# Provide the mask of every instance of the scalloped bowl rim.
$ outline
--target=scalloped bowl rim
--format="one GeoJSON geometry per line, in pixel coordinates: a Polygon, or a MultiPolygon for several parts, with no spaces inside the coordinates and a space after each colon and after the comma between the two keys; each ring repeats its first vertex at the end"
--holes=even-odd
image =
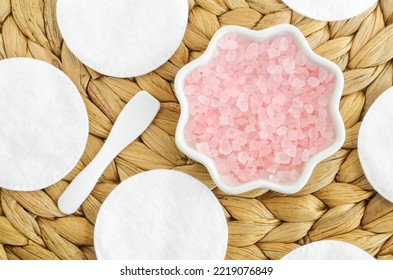
{"type": "Polygon", "coordinates": [[[345,128],[339,110],[339,104],[343,90],[344,80],[341,69],[334,63],[314,53],[302,33],[295,26],[288,24],[281,24],[263,30],[257,31],[242,27],[230,25],[220,28],[213,36],[204,54],[198,58],[182,67],[175,78],[175,92],[181,107],[181,111],[175,137],[178,148],[184,153],[192,159],[204,165],[207,169],[216,185],[224,192],[230,194],[238,194],[257,189],[267,189],[283,193],[289,194],[297,192],[303,188],[309,180],[314,169],[318,163],[332,155],[340,149],[344,142],[345,138],[345,128]],[[314,63],[332,72],[335,76],[335,85],[333,93],[329,102],[329,112],[335,131],[335,141],[328,147],[312,156],[305,164],[301,173],[297,180],[291,183],[287,183],[283,184],[275,183],[263,178],[234,186],[229,185],[223,182],[214,162],[210,157],[199,152],[188,145],[185,139],[185,127],[189,119],[189,112],[187,98],[183,91],[183,87],[186,77],[195,69],[199,66],[206,64],[210,61],[220,39],[229,33],[236,33],[251,40],[262,41],[270,39],[280,35],[289,34],[293,36],[297,44],[314,63]]]}

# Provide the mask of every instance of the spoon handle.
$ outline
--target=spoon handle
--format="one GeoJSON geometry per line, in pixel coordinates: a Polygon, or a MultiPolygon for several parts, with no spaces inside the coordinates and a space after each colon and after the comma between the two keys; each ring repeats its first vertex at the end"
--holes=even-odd
{"type": "Polygon", "coordinates": [[[67,214],[71,214],[75,212],[86,199],[93,189],[101,175],[113,159],[128,145],[141,135],[151,123],[158,112],[160,105],[156,99],[146,92],[140,92],[125,106],[115,123],[105,143],[94,159],[78,174],[61,196],[58,201],[58,206],[62,213],[67,214]]]}

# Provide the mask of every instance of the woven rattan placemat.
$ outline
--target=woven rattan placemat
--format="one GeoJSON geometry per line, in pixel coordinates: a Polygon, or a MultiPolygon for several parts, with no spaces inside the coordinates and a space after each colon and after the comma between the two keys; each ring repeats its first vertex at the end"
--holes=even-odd
{"type": "Polygon", "coordinates": [[[0,259],[95,259],[93,240],[93,229],[98,210],[109,192],[121,181],[141,171],[159,168],[180,170],[192,175],[210,187],[220,200],[227,216],[229,228],[229,245],[226,259],[278,259],[290,251],[305,243],[325,239],[343,240],[357,245],[379,259],[393,259],[393,205],[374,192],[364,175],[359,162],[357,151],[357,136],[362,117],[374,100],[386,89],[392,85],[393,73],[392,63],[393,51],[393,0],[383,0],[371,9],[358,17],[342,22],[321,22],[305,18],[288,9],[280,0],[190,0],[190,12],[189,23],[183,43],[173,57],[156,71],[134,79],[119,79],[102,76],[81,64],[71,53],[62,40],[55,19],[55,0],[0,0],[0,58],[17,57],[32,57],[49,62],[64,71],[77,86],[87,106],[90,122],[90,135],[85,153],[75,169],[62,181],[42,191],[30,192],[14,192],[1,189],[0,218],[0,259]],[[218,190],[204,167],[190,160],[175,147],[174,136],[180,109],[173,91],[173,80],[178,70],[189,61],[201,55],[215,31],[223,25],[233,24],[259,30],[280,23],[291,23],[297,26],[307,38],[315,52],[338,64],[344,72],[345,86],[340,107],[347,131],[347,138],[343,148],[334,155],[317,166],[308,184],[301,192],[290,196],[259,190],[239,196],[228,196],[218,190]],[[142,89],[148,91],[161,101],[161,110],[154,122],[144,134],[121,153],[107,169],[92,194],[74,216],[63,216],[56,206],[57,199],[70,182],[94,156],[102,145],[121,109],[131,97],[142,89]]]}

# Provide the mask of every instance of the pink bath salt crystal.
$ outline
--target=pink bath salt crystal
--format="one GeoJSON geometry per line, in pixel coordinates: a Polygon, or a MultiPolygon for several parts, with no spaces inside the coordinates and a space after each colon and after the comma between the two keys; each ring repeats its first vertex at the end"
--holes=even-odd
{"type": "Polygon", "coordinates": [[[277,81],[271,77],[267,80],[268,90],[273,91],[277,90],[280,86],[281,83],[277,81]]]}
{"type": "Polygon", "coordinates": [[[243,112],[247,112],[249,107],[248,104],[248,95],[246,93],[242,92],[241,92],[237,101],[236,105],[239,110],[243,112]]]}
{"type": "Polygon", "coordinates": [[[218,87],[220,81],[215,77],[213,76],[207,76],[206,78],[205,76],[204,82],[206,85],[207,86],[211,88],[215,88],[218,87]]]}
{"type": "Polygon", "coordinates": [[[220,141],[219,148],[219,152],[223,155],[227,156],[227,155],[231,154],[232,150],[231,145],[227,138],[226,137],[222,137],[220,141]]]}
{"type": "Polygon", "coordinates": [[[252,151],[257,151],[259,150],[261,146],[261,142],[253,140],[252,140],[249,145],[249,150],[252,151]]]}
{"type": "Polygon", "coordinates": [[[272,102],[276,103],[281,106],[285,105],[287,101],[286,96],[283,94],[281,93],[279,94],[274,97],[273,96],[272,102]]]}
{"type": "Polygon", "coordinates": [[[239,130],[232,128],[228,128],[227,132],[226,130],[226,135],[228,138],[229,139],[234,139],[238,137],[240,132],[239,131],[239,130]]]}
{"type": "Polygon", "coordinates": [[[268,55],[270,59],[280,56],[281,52],[279,50],[272,48],[270,48],[267,50],[268,54],[268,55]]]}
{"type": "Polygon", "coordinates": [[[267,111],[266,109],[268,116],[268,118],[271,119],[275,118],[280,112],[281,114],[281,106],[279,106],[279,105],[275,103],[272,103],[267,106],[267,111]]]}
{"type": "Polygon", "coordinates": [[[210,99],[207,97],[203,95],[199,95],[198,98],[197,98],[200,103],[204,105],[209,105],[210,103],[210,99]]]}
{"type": "Polygon", "coordinates": [[[271,64],[273,65],[268,66],[267,68],[267,72],[271,74],[278,74],[282,73],[282,67],[279,65],[271,64]]]}
{"type": "Polygon", "coordinates": [[[309,150],[305,149],[304,151],[303,149],[302,156],[302,158],[301,156],[303,162],[307,162],[309,160],[310,156],[309,150]]]}
{"type": "Polygon", "coordinates": [[[220,143],[220,139],[216,136],[215,136],[211,138],[210,142],[210,146],[211,150],[213,149],[217,149],[220,143]]]}
{"type": "Polygon", "coordinates": [[[232,108],[230,104],[221,104],[221,105],[218,110],[221,115],[230,115],[232,112],[232,108]]]}
{"type": "Polygon", "coordinates": [[[280,135],[284,135],[288,132],[287,131],[286,127],[279,127],[277,130],[277,135],[282,136],[280,135]]]}
{"type": "Polygon", "coordinates": [[[215,69],[217,73],[219,73],[220,74],[225,72],[225,67],[220,64],[218,64],[215,69]]]}
{"type": "Polygon", "coordinates": [[[279,143],[276,144],[280,144],[275,147],[275,150],[278,150],[283,149],[284,150],[292,145],[291,141],[286,137],[279,143]]]}
{"type": "Polygon", "coordinates": [[[253,67],[250,65],[246,67],[244,71],[246,74],[250,74],[251,73],[254,71],[254,67],[253,67]]]}
{"type": "Polygon", "coordinates": [[[260,107],[257,111],[258,119],[259,121],[263,121],[263,122],[267,120],[268,118],[266,108],[262,107],[260,107]]]}
{"type": "Polygon", "coordinates": [[[306,66],[308,70],[312,71],[316,70],[318,66],[312,61],[309,59],[308,59],[306,63],[306,66]]]}
{"type": "Polygon", "coordinates": [[[328,139],[328,141],[333,139],[335,135],[335,132],[330,130],[325,130],[327,131],[321,132],[323,138],[324,137],[327,141],[328,139]]]}
{"type": "Polygon", "coordinates": [[[305,110],[307,114],[311,114],[312,113],[314,109],[312,104],[308,103],[309,104],[305,104],[304,107],[305,110]]]}
{"type": "Polygon", "coordinates": [[[251,111],[253,114],[257,114],[259,107],[260,109],[263,104],[263,101],[258,98],[254,96],[251,96],[250,101],[250,107],[251,111]]]}
{"type": "Polygon", "coordinates": [[[297,171],[294,169],[290,172],[289,177],[290,177],[290,181],[292,181],[292,182],[296,180],[297,180],[298,176],[299,176],[297,171]]]}
{"type": "Polygon", "coordinates": [[[294,87],[304,87],[306,85],[305,81],[300,79],[296,77],[296,79],[295,77],[291,84],[294,87]]]}
{"type": "Polygon", "coordinates": [[[256,81],[256,85],[261,93],[264,94],[266,94],[268,90],[268,84],[265,78],[261,76],[260,78],[259,76],[257,83],[256,81]]]}
{"type": "Polygon", "coordinates": [[[294,106],[293,106],[289,108],[288,112],[292,114],[290,115],[295,119],[299,119],[301,117],[301,113],[300,109],[294,106]]]}
{"type": "Polygon", "coordinates": [[[298,139],[298,134],[296,130],[292,130],[288,132],[288,139],[292,141],[294,141],[298,139]]]}
{"type": "Polygon", "coordinates": [[[225,89],[220,98],[220,103],[227,103],[231,97],[231,95],[226,92],[225,89]]]}
{"type": "Polygon", "coordinates": [[[215,131],[214,127],[207,127],[206,132],[206,133],[213,134],[215,131]]]}
{"type": "Polygon", "coordinates": [[[284,124],[285,123],[285,119],[286,119],[285,113],[281,113],[274,118],[270,120],[270,124],[275,128],[276,128],[284,124]]]}
{"type": "Polygon", "coordinates": [[[245,85],[243,88],[245,93],[249,93],[246,95],[259,95],[259,90],[257,86],[253,85],[245,85]]]}
{"type": "Polygon", "coordinates": [[[297,108],[302,108],[304,105],[302,100],[300,99],[302,98],[297,97],[295,98],[293,98],[292,103],[293,101],[293,106],[297,108]]]}
{"type": "Polygon", "coordinates": [[[224,42],[223,43],[221,46],[222,49],[228,50],[232,50],[237,48],[238,46],[238,42],[234,40],[228,40],[224,42]]]}
{"type": "Polygon", "coordinates": [[[277,37],[273,38],[270,42],[270,47],[274,49],[279,49],[280,45],[280,42],[282,37],[277,37]]]}
{"type": "Polygon", "coordinates": [[[271,176],[270,174],[268,178],[271,182],[276,183],[280,183],[280,182],[279,178],[275,175],[271,174],[271,176]]]}
{"type": "Polygon", "coordinates": [[[198,122],[196,123],[203,124],[206,122],[206,116],[203,114],[199,114],[194,117],[194,119],[198,122]]]}
{"type": "Polygon", "coordinates": [[[282,37],[280,40],[279,46],[279,50],[283,52],[287,50],[289,46],[290,43],[287,37],[282,37]]]}
{"type": "Polygon", "coordinates": [[[256,129],[254,125],[247,125],[244,129],[247,134],[248,132],[248,134],[252,132],[256,131],[256,129]]]}
{"type": "Polygon", "coordinates": [[[259,48],[258,43],[254,42],[250,44],[247,47],[247,53],[251,55],[251,57],[256,58],[259,56],[259,48]]]}
{"type": "Polygon", "coordinates": [[[229,125],[231,120],[229,117],[230,116],[228,116],[222,115],[224,116],[220,116],[219,119],[220,124],[224,126],[229,125]]]}
{"type": "Polygon", "coordinates": [[[318,117],[312,115],[308,117],[308,123],[311,124],[315,124],[319,121],[318,117]]]}
{"type": "Polygon", "coordinates": [[[190,95],[194,94],[197,89],[197,87],[196,86],[191,84],[192,85],[188,85],[184,87],[184,91],[185,95],[190,95]]]}
{"type": "Polygon", "coordinates": [[[321,147],[324,147],[326,143],[326,140],[322,137],[320,137],[316,140],[315,145],[315,146],[319,147],[323,146],[321,147]]]}
{"type": "Polygon", "coordinates": [[[266,129],[263,129],[259,131],[259,136],[261,139],[265,139],[269,138],[270,134],[269,133],[266,129]]]}
{"type": "Polygon", "coordinates": [[[211,99],[210,101],[210,105],[214,108],[218,108],[220,104],[220,101],[216,99],[211,99]]]}
{"type": "Polygon", "coordinates": [[[291,160],[290,155],[289,157],[286,153],[282,152],[280,152],[276,154],[274,159],[276,160],[274,161],[280,164],[289,164],[291,160]]]}
{"type": "Polygon", "coordinates": [[[203,95],[207,96],[209,97],[214,95],[214,91],[212,89],[208,88],[204,88],[202,91],[203,95]]]}
{"type": "Polygon", "coordinates": [[[334,74],[330,72],[329,72],[327,77],[325,81],[325,83],[329,83],[333,81],[334,77],[334,74]]]}
{"type": "Polygon", "coordinates": [[[284,150],[285,154],[286,154],[291,157],[294,158],[297,152],[297,147],[296,145],[292,145],[290,146],[284,150]]]}
{"type": "Polygon", "coordinates": [[[321,81],[319,82],[323,82],[327,79],[328,75],[328,71],[321,67],[320,69],[319,67],[318,78],[321,81]]]}
{"type": "Polygon", "coordinates": [[[247,79],[247,77],[245,76],[239,76],[238,80],[239,84],[240,85],[246,84],[245,83],[247,79]]]}
{"type": "Polygon", "coordinates": [[[249,156],[246,152],[242,151],[238,153],[238,159],[240,163],[244,164],[248,161],[249,157],[249,156]]]}
{"type": "Polygon", "coordinates": [[[297,132],[297,136],[298,140],[304,140],[306,136],[305,134],[300,131],[302,130],[298,130],[297,132]]]}
{"type": "Polygon", "coordinates": [[[293,74],[295,72],[296,66],[295,60],[294,57],[290,56],[288,57],[286,57],[282,62],[283,67],[284,71],[288,74],[293,74]]]}
{"type": "Polygon", "coordinates": [[[203,65],[199,67],[199,71],[202,76],[207,76],[209,75],[211,71],[209,65],[205,65],[207,64],[203,65]]]}
{"type": "Polygon", "coordinates": [[[319,134],[316,128],[314,127],[312,128],[310,128],[309,133],[309,135],[310,139],[314,141],[317,140],[319,134]]]}
{"type": "Polygon", "coordinates": [[[225,59],[226,59],[227,62],[234,62],[236,59],[238,54],[237,53],[235,50],[229,50],[227,54],[225,59]]]}
{"type": "Polygon", "coordinates": [[[318,112],[318,119],[319,121],[324,120],[326,119],[328,114],[326,109],[320,108],[318,112]]]}
{"type": "Polygon", "coordinates": [[[320,85],[320,86],[316,88],[316,93],[318,96],[322,95],[326,93],[327,89],[325,86],[320,85]]]}
{"type": "Polygon", "coordinates": [[[224,183],[230,186],[235,186],[239,184],[240,183],[238,179],[232,174],[228,171],[228,172],[222,174],[229,174],[227,175],[222,175],[221,178],[224,183]]]}
{"type": "Polygon", "coordinates": [[[244,171],[240,170],[238,176],[240,181],[246,182],[250,180],[251,176],[251,175],[248,171],[244,171]]]}
{"type": "Polygon", "coordinates": [[[271,80],[272,80],[278,83],[279,84],[282,82],[283,78],[282,74],[280,73],[278,74],[272,74],[271,76],[271,80]]]}
{"type": "Polygon", "coordinates": [[[236,151],[240,151],[242,148],[242,147],[241,143],[240,138],[236,138],[232,140],[231,145],[232,150],[238,152],[236,151]]]}
{"type": "Polygon", "coordinates": [[[200,135],[204,134],[207,127],[207,125],[203,123],[198,123],[195,129],[193,130],[194,134],[199,135],[200,135]]]}
{"type": "Polygon", "coordinates": [[[328,103],[329,101],[327,97],[323,95],[321,95],[320,97],[319,95],[317,102],[320,107],[325,107],[328,103]]]}
{"type": "Polygon", "coordinates": [[[279,182],[288,182],[290,179],[290,172],[288,171],[278,171],[277,174],[277,176],[279,180],[279,182]]]}
{"type": "Polygon", "coordinates": [[[296,155],[295,156],[292,161],[293,166],[298,166],[304,163],[302,159],[302,151],[297,151],[296,155]]]}
{"type": "Polygon", "coordinates": [[[327,129],[327,122],[325,121],[320,121],[316,123],[315,126],[317,130],[317,131],[322,133],[323,132],[327,129]]]}
{"type": "Polygon", "coordinates": [[[318,150],[316,149],[318,148],[314,147],[309,150],[310,151],[310,155],[312,156],[316,154],[318,150]]]}
{"type": "Polygon", "coordinates": [[[316,77],[309,77],[307,80],[307,82],[310,86],[315,88],[319,86],[320,82],[318,78],[316,77]]]}
{"type": "Polygon", "coordinates": [[[227,173],[228,169],[228,167],[225,161],[221,160],[220,160],[216,162],[216,167],[218,171],[220,174],[224,174],[227,173]]]}
{"type": "Polygon", "coordinates": [[[207,114],[206,119],[206,123],[210,126],[216,123],[218,119],[218,116],[214,114],[207,114]]]}
{"type": "Polygon", "coordinates": [[[222,95],[226,95],[230,97],[235,97],[239,94],[240,90],[239,89],[234,87],[229,87],[231,88],[226,88],[222,93],[222,95]]]}
{"type": "Polygon", "coordinates": [[[304,66],[305,65],[307,61],[307,57],[306,56],[302,51],[298,51],[295,56],[295,60],[296,64],[300,66],[304,66]]]}
{"type": "Polygon", "coordinates": [[[250,63],[254,70],[258,70],[256,69],[260,67],[259,61],[255,59],[251,61],[250,62],[250,63]]]}
{"type": "Polygon", "coordinates": [[[197,143],[196,146],[197,151],[204,154],[208,154],[210,151],[210,147],[208,143],[204,142],[200,143],[197,143]]]}

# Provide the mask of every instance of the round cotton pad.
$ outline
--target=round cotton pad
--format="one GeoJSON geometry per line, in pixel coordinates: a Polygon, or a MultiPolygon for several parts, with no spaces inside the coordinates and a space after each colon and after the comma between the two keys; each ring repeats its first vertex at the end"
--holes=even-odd
{"type": "Polygon", "coordinates": [[[153,170],[136,175],[128,179],[121,184],[110,194],[101,207],[96,221],[94,237],[95,249],[98,259],[165,260],[197,259],[204,260],[225,258],[228,236],[227,223],[221,205],[209,189],[199,181],[190,176],[180,172],[167,170],[153,170]]]}
{"type": "Polygon", "coordinates": [[[374,258],[366,252],[359,248],[351,244],[345,242],[329,240],[324,240],[307,244],[296,249],[291,252],[282,258],[284,260],[374,260],[374,258]]]}
{"type": "Polygon", "coordinates": [[[83,153],[86,144],[88,133],[88,117],[83,101],[77,89],[68,77],[62,72],[48,63],[28,58],[13,58],[0,61],[0,177],[0,187],[13,190],[30,191],[44,188],[57,182],[69,173],[77,163],[83,153]]]}
{"type": "Polygon", "coordinates": [[[316,20],[327,21],[338,21],[348,19],[356,16],[364,12],[375,4],[378,0],[282,0],[286,5],[298,13],[302,15],[316,20]]]}
{"type": "Polygon", "coordinates": [[[385,198],[393,203],[393,178],[392,174],[393,166],[393,130],[391,129],[393,121],[393,87],[386,91],[380,96],[378,98],[369,109],[363,120],[359,133],[358,142],[358,152],[361,165],[368,180],[376,191],[385,198]]]}
{"type": "Polygon", "coordinates": [[[118,0],[114,1],[102,0],[57,0],[57,17],[60,30],[65,41],[70,49],[83,63],[102,74],[118,77],[131,77],[145,74],[157,68],[169,59],[178,48],[185,32],[188,18],[188,0],[167,0],[163,1],[151,0],[118,0]]]}

